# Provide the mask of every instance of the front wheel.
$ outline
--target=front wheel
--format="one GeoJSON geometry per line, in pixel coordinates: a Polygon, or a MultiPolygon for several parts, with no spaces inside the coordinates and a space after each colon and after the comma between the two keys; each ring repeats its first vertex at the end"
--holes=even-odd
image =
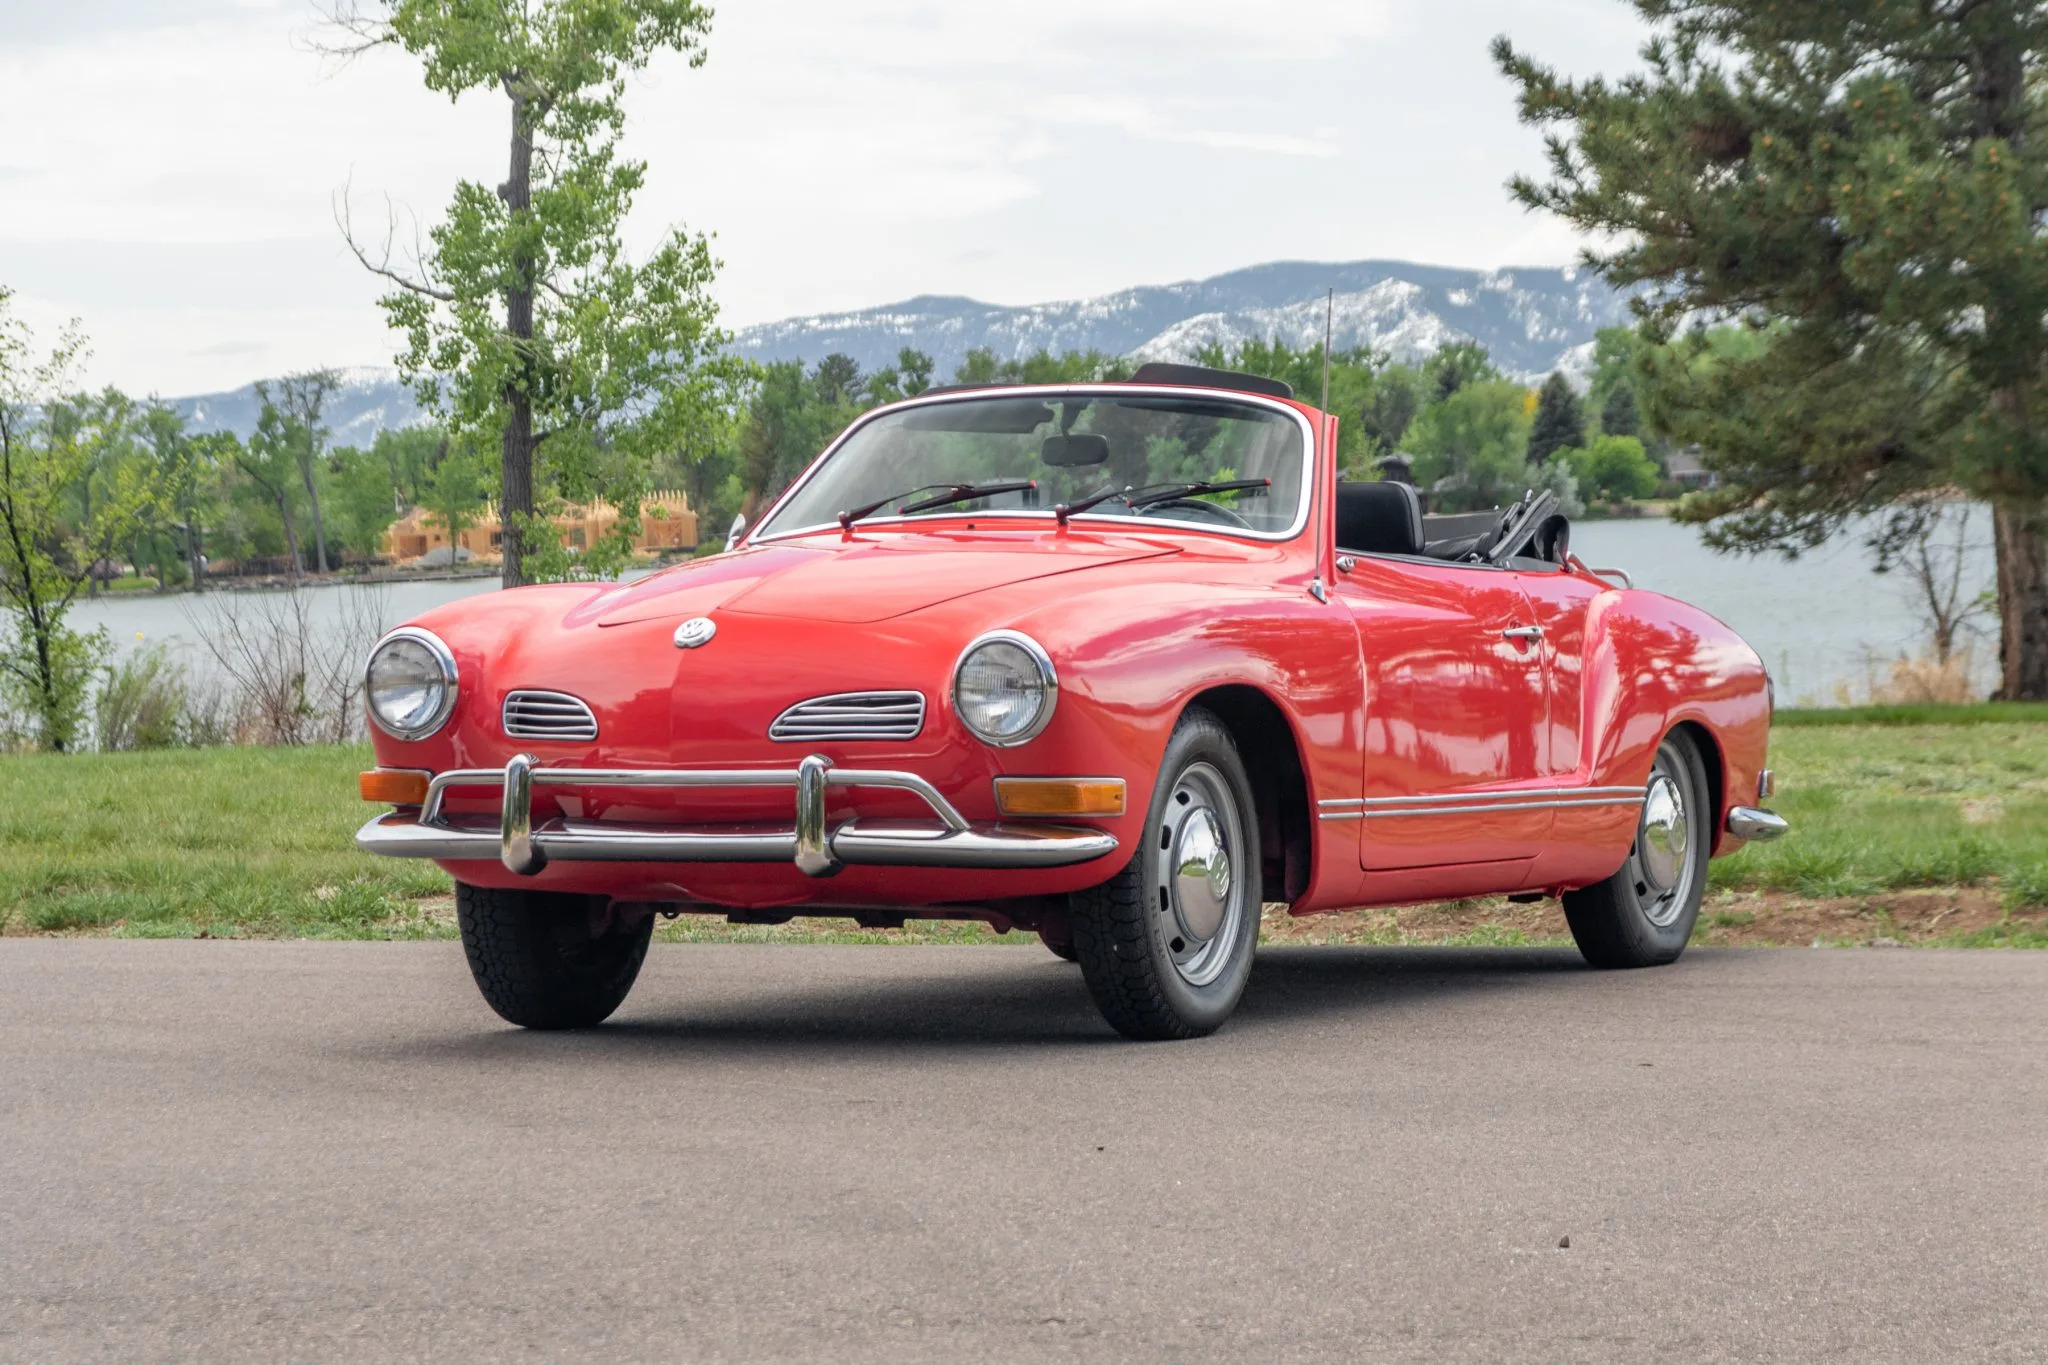
{"type": "Polygon", "coordinates": [[[1668,964],[1680,955],[1691,937],[1705,888],[1714,814],[1703,760],[1692,738],[1675,730],[1659,747],[1647,785],[1635,839],[1621,868],[1604,882],[1563,894],[1563,908],[1575,940],[1586,962],[1597,968],[1629,968],[1668,964]]]}
{"type": "Polygon", "coordinates": [[[1110,881],[1071,897],[1070,938],[1091,994],[1107,1021],[1126,1037],[1143,1040],[1182,1039],[1210,1033],[1222,1024],[1235,1008],[1248,980],[1259,930],[1262,861],[1257,818],[1245,769],[1229,732],[1213,715],[1197,708],[1184,715],[1168,744],[1139,846],[1124,869],[1110,881]]]}
{"type": "Polygon", "coordinates": [[[621,921],[600,897],[482,888],[457,883],[456,902],[461,935],[472,974],[488,1005],[507,1021],[529,1029],[552,1030],[592,1027],[609,1017],[623,1001],[637,978],[649,945],[653,923],[652,915],[621,921]]]}

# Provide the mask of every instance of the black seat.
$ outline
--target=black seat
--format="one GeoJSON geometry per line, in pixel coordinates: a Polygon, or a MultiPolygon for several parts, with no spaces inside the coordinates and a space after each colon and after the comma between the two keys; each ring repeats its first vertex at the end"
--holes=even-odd
{"type": "Polygon", "coordinates": [[[1340,549],[1363,554],[1422,555],[1425,547],[1421,505],[1415,489],[1406,483],[1390,482],[1340,482],[1337,486],[1336,515],[1336,544],[1340,549]]]}

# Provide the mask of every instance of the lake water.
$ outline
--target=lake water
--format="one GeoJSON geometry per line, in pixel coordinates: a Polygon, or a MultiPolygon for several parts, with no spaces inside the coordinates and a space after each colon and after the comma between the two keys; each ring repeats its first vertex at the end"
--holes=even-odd
{"type": "MultiPolygon", "coordinates": [[[[1734,627],[1760,652],[1776,678],[1782,703],[1834,704],[1838,685],[1860,695],[1872,672],[1893,656],[1921,648],[1926,633],[1902,578],[1874,574],[1868,552],[1857,537],[1844,537],[1789,564],[1775,555],[1752,557],[1718,555],[1704,545],[1698,529],[1657,519],[1584,523],[1573,528],[1573,547],[1589,564],[1626,569],[1639,585],[1694,603],[1734,627]]],[[[232,605],[255,594],[132,596],[81,602],[71,619],[82,630],[103,626],[123,652],[159,642],[202,674],[210,670],[197,641],[225,599],[232,605]]],[[[392,626],[443,602],[495,589],[492,578],[313,590],[315,618],[337,630],[344,618],[367,607],[392,626]]],[[[1989,515],[1979,508],[1971,520],[1965,581],[1973,591],[1992,585],[1989,515]]],[[[1983,687],[1993,683],[1995,634],[1976,648],[1983,687]]]]}

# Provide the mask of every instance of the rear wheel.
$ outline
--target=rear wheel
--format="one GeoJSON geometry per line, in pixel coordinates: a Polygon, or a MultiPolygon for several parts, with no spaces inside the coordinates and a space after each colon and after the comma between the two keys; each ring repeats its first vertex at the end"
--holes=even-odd
{"type": "Polygon", "coordinates": [[[1249,782],[1234,743],[1225,727],[1207,711],[1190,710],[1169,741],[1139,846],[1124,869],[1110,881],[1070,898],[1070,939],[1092,996],[1108,1022],[1127,1037],[1144,1040],[1193,1038],[1217,1029],[1235,1009],[1248,979],[1259,931],[1261,848],[1249,782]]]}
{"type": "Polygon", "coordinates": [[[621,923],[601,897],[481,888],[457,883],[456,898],[460,931],[472,974],[487,1003],[505,1020],[526,1028],[548,1030],[592,1027],[609,1017],[627,996],[644,961],[652,931],[652,915],[621,923]]]}
{"type": "Polygon", "coordinates": [[[1606,881],[1563,895],[1564,911],[1578,947],[1588,963],[1598,968],[1628,968],[1668,964],[1681,954],[1690,938],[1704,892],[1713,829],[1710,793],[1703,760],[1694,741],[1683,731],[1666,736],[1655,758],[1633,844],[1621,868],[1606,881]]]}

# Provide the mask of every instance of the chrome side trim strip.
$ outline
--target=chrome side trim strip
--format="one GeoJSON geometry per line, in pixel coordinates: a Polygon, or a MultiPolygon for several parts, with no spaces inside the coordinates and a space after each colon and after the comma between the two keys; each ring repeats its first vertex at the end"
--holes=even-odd
{"type": "Polygon", "coordinates": [[[1564,787],[1446,793],[1382,798],[1322,800],[1318,802],[1319,809],[1391,809],[1416,806],[1438,806],[1467,803],[1476,804],[1518,803],[1535,800],[1642,797],[1646,789],[1640,786],[1607,786],[1603,787],[1564,787]]]}
{"type": "Polygon", "coordinates": [[[1575,788],[1529,789],[1511,792],[1449,793],[1435,795],[1318,801],[1318,813],[1321,820],[1355,820],[1420,815],[1446,815],[1618,805],[1639,805],[1645,798],[1645,787],[1587,787],[1575,788]]]}

